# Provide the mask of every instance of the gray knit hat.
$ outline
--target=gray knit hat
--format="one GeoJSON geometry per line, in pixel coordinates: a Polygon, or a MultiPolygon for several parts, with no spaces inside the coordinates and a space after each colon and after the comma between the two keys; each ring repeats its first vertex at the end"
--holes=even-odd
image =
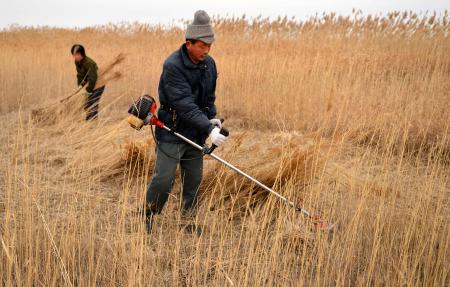
{"type": "Polygon", "coordinates": [[[188,25],[186,30],[185,37],[187,39],[200,40],[208,44],[214,43],[214,33],[211,24],[209,15],[203,10],[198,10],[194,16],[194,21],[188,25]]]}

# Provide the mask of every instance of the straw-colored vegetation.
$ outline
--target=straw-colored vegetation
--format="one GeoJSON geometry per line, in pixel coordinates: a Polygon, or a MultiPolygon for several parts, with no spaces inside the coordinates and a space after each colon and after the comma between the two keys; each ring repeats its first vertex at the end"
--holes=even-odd
{"type": "Polygon", "coordinates": [[[450,27],[448,15],[417,15],[409,13],[394,13],[381,17],[363,17],[358,13],[348,18],[327,15],[300,22],[282,19],[272,22],[262,19],[215,19],[217,39],[212,51],[220,72],[217,93],[219,111],[231,133],[230,139],[217,153],[303,206],[337,225],[333,232],[314,232],[303,217],[240,177],[207,158],[197,224],[203,227],[202,236],[183,231],[179,210],[179,181],[162,215],[156,218],[154,233],[150,236],[145,233],[140,212],[154,161],[154,144],[148,129],[136,133],[125,122],[127,108],[131,101],[145,92],[155,95],[163,60],[183,42],[183,30],[134,24],[74,30],[46,28],[11,28],[0,32],[0,153],[0,286],[221,286],[448,286],[450,279],[450,201],[450,27]],[[119,53],[124,53],[125,59],[108,85],[100,106],[100,118],[94,123],[83,122],[82,97],[73,97],[54,108],[44,109],[75,91],[75,69],[68,51],[74,42],[83,43],[102,68],[119,53]]]}

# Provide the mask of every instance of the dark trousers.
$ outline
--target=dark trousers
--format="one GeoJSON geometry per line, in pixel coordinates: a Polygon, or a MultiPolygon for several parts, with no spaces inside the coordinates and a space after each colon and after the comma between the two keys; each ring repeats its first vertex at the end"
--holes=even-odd
{"type": "Polygon", "coordinates": [[[89,120],[96,119],[98,115],[99,103],[101,96],[104,92],[105,86],[100,87],[94,90],[88,95],[86,99],[84,108],[87,114],[86,117],[87,122],[89,120]]]}
{"type": "Polygon", "coordinates": [[[182,209],[183,215],[190,215],[194,214],[197,207],[197,195],[202,178],[203,168],[203,161],[202,152],[185,143],[179,143],[157,142],[156,161],[153,176],[148,188],[146,196],[147,207],[151,213],[160,213],[165,204],[172,189],[178,164],[179,164],[181,169],[182,191],[182,209]]]}

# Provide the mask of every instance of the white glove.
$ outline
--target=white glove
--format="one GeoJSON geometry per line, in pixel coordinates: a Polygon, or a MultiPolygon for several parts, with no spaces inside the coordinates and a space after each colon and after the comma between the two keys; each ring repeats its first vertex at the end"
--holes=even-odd
{"type": "Polygon", "coordinates": [[[211,131],[210,136],[213,145],[219,146],[223,144],[227,139],[227,137],[221,134],[220,131],[221,129],[217,127],[216,127],[211,131]]]}
{"type": "Polygon", "coordinates": [[[221,123],[220,119],[211,119],[210,122],[213,126],[218,127],[220,130],[222,127],[222,121],[221,123]]]}

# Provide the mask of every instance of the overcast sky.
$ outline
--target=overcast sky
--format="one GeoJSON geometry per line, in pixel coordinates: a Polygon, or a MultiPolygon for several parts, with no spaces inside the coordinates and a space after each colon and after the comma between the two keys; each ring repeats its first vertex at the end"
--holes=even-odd
{"type": "Polygon", "coordinates": [[[199,9],[205,9],[209,14],[228,16],[238,16],[245,14],[251,17],[259,15],[270,17],[281,15],[294,16],[299,19],[303,19],[313,15],[317,12],[332,11],[345,15],[350,15],[352,8],[361,9],[364,14],[386,12],[396,10],[410,10],[418,12],[435,11],[442,13],[450,8],[450,0],[340,0],[290,0],[224,0],[220,1],[214,0],[78,0],[71,1],[62,0],[0,0],[0,27],[5,27],[12,24],[18,24],[24,26],[37,25],[41,26],[76,27],[83,27],[101,24],[136,21],[150,23],[170,24],[174,21],[183,18],[191,18],[194,12],[199,9]]]}

